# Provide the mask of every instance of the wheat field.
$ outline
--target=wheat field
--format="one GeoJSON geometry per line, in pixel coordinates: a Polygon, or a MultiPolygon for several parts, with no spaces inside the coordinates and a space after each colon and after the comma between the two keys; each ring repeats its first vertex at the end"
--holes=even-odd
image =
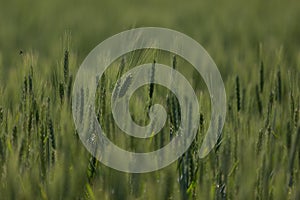
{"type": "MultiPolygon", "coordinates": [[[[74,2],[54,0],[50,2],[18,1],[1,1],[0,19],[0,199],[85,199],[118,200],[189,199],[193,200],[210,199],[300,199],[300,27],[297,23],[300,19],[300,3],[295,0],[253,1],[249,2],[233,0],[222,2],[216,0],[203,2],[193,0],[189,2],[155,0],[147,2],[137,1],[74,2]],[[154,103],[164,105],[168,115],[167,122],[160,133],[148,139],[142,140],[126,135],[115,123],[111,110],[111,101],[113,89],[122,75],[136,66],[145,63],[162,63],[175,69],[185,76],[192,86],[199,101],[200,113],[199,125],[196,138],[188,150],[177,161],[166,167],[157,171],[140,174],[120,172],[104,165],[96,159],[86,150],[79,137],[72,117],[72,91],[75,77],[80,65],[91,50],[103,40],[122,31],[132,28],[146,26],[164,27],[179,31],[193,38],[205,48],[217,65],[224,82],[227,99],[227,112],[225,124],[220,138],[212,151],[205,158],[200,159],[197,153],[207,130],[211,115],[210,97],[203,79],[185,59],[167,52],[148,49],[131,52],[114,61],[97,82],[95,113],[108,138],[120,147],[129,151],[144,152],[156,150],[170,142],[179,126],[180,120],[180,106],[177,99],[167,88],[154,84],[145,85],[137,90],[131,98],[129,106],[132,117],[137,124],[146,125],[149,121],[148,110],[154,103]]],[[[119,90],[126,92],[126,86],[122,85],[119,90]]]]}

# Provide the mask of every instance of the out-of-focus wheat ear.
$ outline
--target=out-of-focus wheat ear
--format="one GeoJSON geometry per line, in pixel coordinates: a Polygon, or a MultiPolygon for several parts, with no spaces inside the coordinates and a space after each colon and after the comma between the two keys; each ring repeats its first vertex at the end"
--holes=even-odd
{"type": "Polygon", "coordinates": [[[36,128],[38,128],[39,120],[40,120],[39,107],[38,107],[36,99],[34,99],[33,102],[33,108],[35,120],[35,124],[36,128]]]}
{"type": "Polygon", "coordinates": [[[241,104],[240,89],[240,83],[239,78],[240,77],[236,76],[236,97],[237,109],[238,113],[241,109],[241,104]]]}
{"type": "Polygon", "coordinates": [[[174,54],[172,62],[172,68],[175,69],[176,69],[177,63],[176,56],[174,54]]]}
{"type": "Polygon", "coordinates": [[[300,107],[300,102],[298,97],[298,104],[296,108],[294,110],[294,126],[296,129],[299,125],[298,123],[299,121],[300,107]]]}
{"type": "Polygon", "coordinates": [[[28,91],[30,95],[33,95],[33,83],[32,76],[30,73],[28,76],[28,91]]]}
{"type": "Polygon", "coordinates": [[[203,113],[200,113],[199,126],[199,133],[201,133],[197,135],[199,135],[200,138],[200,134],[201,134],[201,136],[204,132],[204,124],[205,120],[204,115],[203,113]]]}
{"type": "Polygon", "coordinates": [[[154,60],[151,68],[150,80],[148,96],[149,100],[148,101],[148,107],[147,109],[149,113],[150,108],[152,105],[153,98],[154,88],[154,84],[155,72],[155,68],[156,60],[154,60]]]}
{"type": "Polygon", "coordinates": [[[267,117],[265,125],[265,127],[269,127],[270,123],[270,119],[271,117],[272,111],[274,100],[274,91],[271,91],[269,97],[267,112],[267,117]]]}
{"type": "Polygon", "coordinates": [[[64,81],[65,85],[67,85],[69,80],[68,77],[69,79],[69,52],[67,49],[64,54],[64,62],[63,66],[64,64],[64,70],[63,68],[64,72],[64,81]]]}
{"type": "MultiPolygon", "coordinates": [[[[168,95],[168,99],[169,103],[168,103],[170,107],[171,121],[173,123],[175,131],[176,130],[177,130],[179,126],[179,122],[181,118],[180,113],[180,106],[177,104],[179,104],[175,96],[172,92],[169,91],[168,95]]],[[[176,70],[177,64],[176,56],[174,54],[172,61],[172,68],[176,70]]],[[[174,79],[173,82],[175,81],[174,79]]]]}
{"type": "Polygon", "coordinates": [[[100,121],[103,125],[104,123],[106,111],[106,81],[107,83],[105,74],[103,74],[101,78],[100,87],[100,121]]]}
{"type": "MultiPolygon", "coordinates": [[[[171,128],[175,130],[175,120],[174,113],[175,115],[174,111],[173,98],[174,98],[172,92],[169,91],[167,94],[166,100],[167,100],[168,111],[170,119],[170,123],[171,123],[173,127],[171,128]]],[[[176,67],[176,56],[174,55],[172,59],[172,68],[175,69],[176,67]]],[[[173,134],[176,131],[172,131],[173,134]]]]}
{"type": "Polygon", "coordinates": [[[49,137],[51,148],[50,150],[51,154],[51,164],[54,165],[56,158],[56,142],[54,133],[54,129],[52,119],[49,119],[48,121],[48,125],[49,137]]]}
{"type": "Polygon", "coordinates": [[[27,93],[28,89],[27,78],[25,75],[23,83],[22,96],[21,103],[22,111],[25,112],[26,112],[27,106],[26,107],[27,101],[27,93]]]}
{"type": "MultiPolygon", "coordinates": [[[[46,114],[43,123],[44,133],[44,137],[45,137],[43,142],[44,144],[45,165],[45,169],[46,171],[49,166],[50,168],[51,162],[51,143],[50,138],[51,140],[50,132],[50,128],[49,123],[51,119],[51,101],[50,97],[47,97],[46,108],[46,114]]],[[[52,127],[53,129],[53,126],[52,127]]]]}
{"type": "Polygon", "coordinates": [[[46,139],[46,131],[43,123],[41,123],[39,131],[39,136],[40,136],[39,138],[40,142],[39,140],[40,152],[40,164],[41,168],[40,166],[41,172],[40,170],[42,178],[44,178],[46,171],[46,162],[47,158],[46,151],[46,147],[45,143],[46,139]]]}
{"type": "Polygon", "coordinates": [[[292,187],[294,182],[293,180],[294,170],[294,166],[295,158],[297,150],[300,140],[300,128],[299,126],[296,134],[296,138],[295,138],[293,146],[290,153],[289,164],[289,168],[288,166],[290,176],[289,183],[289,187],[292,187]]]}
{"type": "Polygon", "coordinates": [[[262,93],[264,88],[264,65],[263,61],[261,61],[260,66],[260,93],[262,93]]]}
{"type": "Polygon", "coordinates": [[[59,94],[61,103],[63,103],[65,91],[63,90],[65,90],[64,87],[64,83],[61,82],[59,85],[59,94]]]}
{"type": "Polygon", "coordinates": [[[277,73],[277,93],[276,98],[277,96],[276,101],[277,99],[279,103],[281,103],[282,97],[282,85],[281,76],[280,69],[277,73]]]}
{"type": "Polygon", "coordinates": [[[221,115],[220,117],[219,115],[218,122],[218,127],[217,131],[219,136],[217,140],[217,142],[215,148],[215,152],[217,153],[222,143],[223,136],[221,127],[222,121],[221,115]]]}
{"type": "Polygon", "coordinates": [[[89,160],[87,171],[87,176],[89,184],[92,184],[93,182],[94,176],[95,178],[98,163],[97,159],[93,156],[91,156],[89,160]]]}
{"type": "Polygon", "coordinates": [[[260,99],[259,87],[260,86],[256,85],[256,98],[258,109],[260,116],[262,116],[263,112],[263,108],[261,98],[260,99]]]}

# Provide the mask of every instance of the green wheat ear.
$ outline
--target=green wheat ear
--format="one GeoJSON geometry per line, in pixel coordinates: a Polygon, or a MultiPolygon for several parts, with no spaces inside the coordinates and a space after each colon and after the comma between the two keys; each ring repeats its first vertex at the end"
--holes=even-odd
{"type": "Polygon", "coordinates": [[[260,116],[262,116],[263,112],[263,108],[261,99],[259,91],[259,87],[257,84],[255,88],[256,94],[256,98],[258,109],[260,116]]]}
{"type": "Polygon", "coordinates": [[[260,77],[259,75],[260,79],[260,93],[262,93],[264,88],[264,65],[263,61],[261,61],[260,66],[260,77]]]}
{"type": "Polygon", "coordinates": [[[63,66],[64,82],[66,86],[68,84],[69,72],[69,52],[67,49],[64,54],[64,61],[63,66]]]}
{"type": "Polygon", "coordinates": [[[240,88],[240,83],[239,78],[240,77],[236,76],[236,97],[237,109],[238,113],[241,109],[241,103],[240,88]]]}
{"type": "Polygon", "coordinates": [[[282,85],[281,76],[280,69],[277,73],[277,95],[276,97],[278,98],[276,98],[280,104],[282,100],[282,85]]]}
{"type": "Polygon", "coordinates": [[[155,68],[156,60],[154,60],[151,68],[150,81],[148,95],[148,105],[147,112],[149,112],[150,108],[152,105],[153,98],[154,88],[154,84],[155,72],[155,68]]]}
{"type": "Polygon", "coordinates": [[[49,134],[50,146],[51,156],[50,161],[51,159],[51,164],[54,165],[56,160],[56,141],[54,131],[53,123],[52,119],[49,119],[48,122],[48,128],[49,134]]]}
{"type": "Polygon", "coordinates": [[[64,98],[65,94],[65,90],[64,83],[61,82],[59,85],[59,94],[61,103],[63,103],[64,98]]]}

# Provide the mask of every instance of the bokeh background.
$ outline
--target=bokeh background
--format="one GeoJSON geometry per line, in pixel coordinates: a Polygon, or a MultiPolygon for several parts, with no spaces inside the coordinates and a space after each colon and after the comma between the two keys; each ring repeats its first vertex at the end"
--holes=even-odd
{"type": "Polygon", "coordinates": [[[157,0],[147,1],[132,0],[128,1],[61,1],[57,0],[49,1],[1,1],[0,9],[0,42],[2,62],[11,67],[14,54],[18,54],[20,50],[26,51],[33,50],[39,52],[40,58],[46,58],[57,53],[57,49],[61,47],[61,39],[66,31],[71,32],[73,48],[78,54],[80,59],[84,58],[89,51],[106,38],[110,36],[133,27],[154,26],[169,28],[185,33],[198,41],[209,51],[217,61],[221,55],[217,51],[222,51],[228,55],[233,51],[242,53],[246,55],[245,48],[250,48],[253,52],[260,41],[271,48],[283,45],[288,50],[290,55],[298,52],[300,29],[298,23],[300,6],[297,0],[286,0],[263,1],[255,0],[250,2],[233,0],[225,1],[214,0],[210,1],[185,1],[171,0],[161,1],[157,0]]]}

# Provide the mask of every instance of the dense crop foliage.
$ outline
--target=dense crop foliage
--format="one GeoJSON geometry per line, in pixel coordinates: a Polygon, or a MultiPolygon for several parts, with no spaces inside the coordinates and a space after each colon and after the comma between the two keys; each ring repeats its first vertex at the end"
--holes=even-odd
{"type": "MultiPolygon", "coordinates": [[[[153,3],[136,1],[133,6],[124,2],[114,3],[90,4],[79,2],[75,5],[58,1],[50,3],[38,2],[30,7],[23,2],[18,5],[13,1],[1,2],[0,17],[0,199],[185,199],[300,199],[300,40],[299,15],[300,3],[292,0],[267,2],[255,1],[249,2],[245,5],[239,1],[232,0],[226,3],[214,1],[203,3],[196,1],[183,4],[179,2],[168,2],[153,1],[153,3]],[[130,109],[134,122],[145,126],[150,119],[147,114],[151,105],[158,103],[164,106],[168,114],[168,120],[160,133],[148,139],[143,140],[130,137],[121,131],[114,122],[110,105],[113,89],[122,75],[139,64],[153,63],[153,72],[149,76],[155,78],[155,63],[162,63],[174,68],[184,75],[192,85],[200,104],[200,116],[197,137],[189,149],[178,161],[167,167],[158,171],[144,174],[134,174],[119,172],[103,165],[90,155],[81,142],[74,125],[71,108],[72,104],[72,88],[78,67],[90,50],[102,40],[131,26],[160,26],[174,29],[190,35],[205,47],[218,66],[224,81],[227,95],[227,115],[222,134],[212,152],[205,159],[199,159],[197,152],[208,127],[210,116],[210,100],[206,85],[190,64],[182,58],[163,51],[146,50],[136,51],[125,55],[114,62],[101,78],[97,79],[96,106],[95,113],[108,138],[120,147],[130,151],[141,152],[153,151],[167,144],[178,130],[180,121],[180,109],[177,99],[167,88],[154,84],[147,85],[138,89],[131,98],[130,109]],[[87,18],[79,17],[83,12],[87,18]]],[[[124,83],[118,86],[120,95],[126,92],[131,77],[127,77],[124,83]]],[[[83,103],[86,94],[83,90],[79,97],[83,103]]]]}

